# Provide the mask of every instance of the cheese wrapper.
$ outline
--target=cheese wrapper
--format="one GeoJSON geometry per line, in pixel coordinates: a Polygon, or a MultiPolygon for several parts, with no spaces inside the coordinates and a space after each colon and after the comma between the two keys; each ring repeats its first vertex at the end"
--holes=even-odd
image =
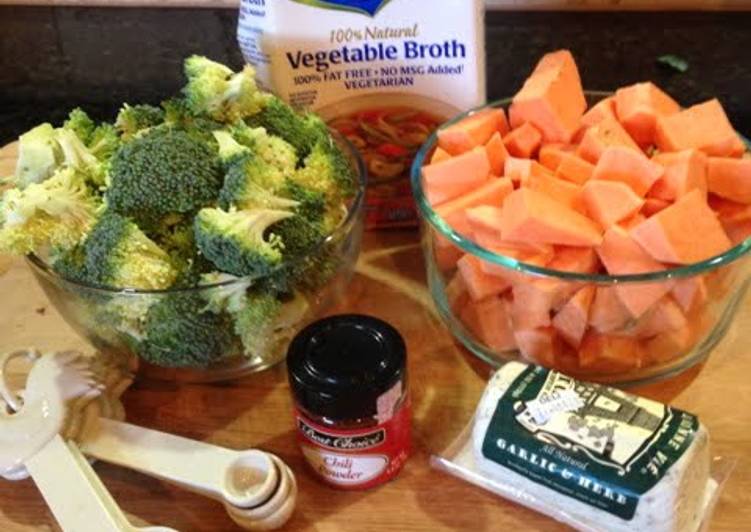
{"type": "Polygon", "coordinates": [[[697,531],[707,521],[732,461],[715,460],[710,463],[708,431],[694,415],[654,401],[632,395],[608,386],[580,382],[563,374],[511,361],[495,373],[488,384],[470,425],[451,447],[433,460],[435,466],[580,530],[648,530],[656,532],[697,531]]]}

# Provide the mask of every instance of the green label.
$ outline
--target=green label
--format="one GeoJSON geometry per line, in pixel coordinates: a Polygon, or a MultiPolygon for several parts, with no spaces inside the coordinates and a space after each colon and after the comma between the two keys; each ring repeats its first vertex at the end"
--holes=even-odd
{"type": "Polygon", "coordinates": [[[483,456],[537,483],[626,520],[633,519],[640,496],[656,485],[669,469],[689,447],[699,426],[696,416],[653,401],[635,396],[601,385],[579,382],[570,377],[538,367],[529,367],[514,382],[498,403],[484,440],[482,450],[483,456]]]}

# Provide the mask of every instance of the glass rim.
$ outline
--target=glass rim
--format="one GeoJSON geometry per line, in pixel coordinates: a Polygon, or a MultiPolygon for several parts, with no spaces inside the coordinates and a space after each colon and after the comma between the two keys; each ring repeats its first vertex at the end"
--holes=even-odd
{"type": "MultiPolygon", "coordinates": [[[[454,230],[429,204],[422,185],[422,166],[437,144],[438,132],[476,113],[489,108],[506,107],[513,99],[509,97],[487,103],[460,114],[443,124],[432,134],[418,152],[411,167],[411,183],[414,197],[422,219],[443,236],[461,249],[487,262],[512,270],[540,277],[600,284],[640,283],[654,281],[662,281],[690,277],[709,272],[742,258],[751,250],[751,237],[717,256],[693,264],[672,267],[657,271],[637,274],[612,275],[606,274],[590,274],[552,269],[524,262],[492,251],[478,244],[454,230]]],[[[585,91],[586,96],[594,98],[604,98],[614,94],[608,91],[585,91]]],[[[744,136],[739,136],[751,150],[751,144],[744,136]]]]}
{"type": "MultiPolygon", "coordinates": [[[[74,286],[96,292],[124,295],[161,295],[197,292],[214,289],[234,286],[267,278],[287,266],[289,262],[283,261],[272,274],[252,276],[244,276],[217,282],[185,287],[176,287],[164,289],[142,289],[126,287],[120,288],[86,283],[63,276],[54,271],[49,263],[34,253],[30,253],[26,257],[27,262],[34,266],[40,272],[53,279],[61,280],[74,286]]],[[[357,190],[347,210],[347,214],[337,227],[319,241],[315,246],[311,246],[312,252],[334,240],[350,227],[363,208],[368,179],[367,172],[363,159],[356,148],[347,138],[331,129],[332,136],[340,143],[356,173],[356,179],[357,190]]]]}

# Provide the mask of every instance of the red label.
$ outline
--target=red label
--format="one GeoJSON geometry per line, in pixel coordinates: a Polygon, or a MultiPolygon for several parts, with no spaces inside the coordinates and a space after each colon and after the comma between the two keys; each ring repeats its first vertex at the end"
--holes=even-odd
{"type": "Polygon", "coordinates": [[[295,411],[298,442],[308,463],[318,476],[327,483],[342,489],[357,490],[370,488],[392,479],[402,468],[410,452],[411,444],[410,409],[409,400],[402,405],[387,422],[366,429],[346,430],[337,430],[314,423],[298,411],[295,411]]]}

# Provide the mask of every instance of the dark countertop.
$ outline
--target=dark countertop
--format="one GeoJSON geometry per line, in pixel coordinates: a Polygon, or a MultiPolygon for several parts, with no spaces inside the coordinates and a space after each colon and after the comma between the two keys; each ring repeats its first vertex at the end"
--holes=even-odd
{"type": "MultiPolygon", "coordinates": [[[[8,142],[25,130],[42,121],[60,122],[71,108],[79,104],[99,119],[111,119],[123,101],[157,103],[182,86],[181,59],[192,53],[200,53],[237,67],[243,62],[235,42],[236,11],[231,9],[174,9],[43,7],[0,6],[0,143],[8,142]]],[[[723,102],[735,126],[742,132],[751,133],[751,30],[751,12],[586,13],[495,12],[487,16],[488,92],[491,100],[513,94],[542,53],[561,47],[570,48],[578,60],[586,88],[606,90],[649,78],[687,105],[716,96],[723,102]],[[665,54],[680,55],[691,64],[684,74],[657,64],[656,58],[665,54]]]]}

